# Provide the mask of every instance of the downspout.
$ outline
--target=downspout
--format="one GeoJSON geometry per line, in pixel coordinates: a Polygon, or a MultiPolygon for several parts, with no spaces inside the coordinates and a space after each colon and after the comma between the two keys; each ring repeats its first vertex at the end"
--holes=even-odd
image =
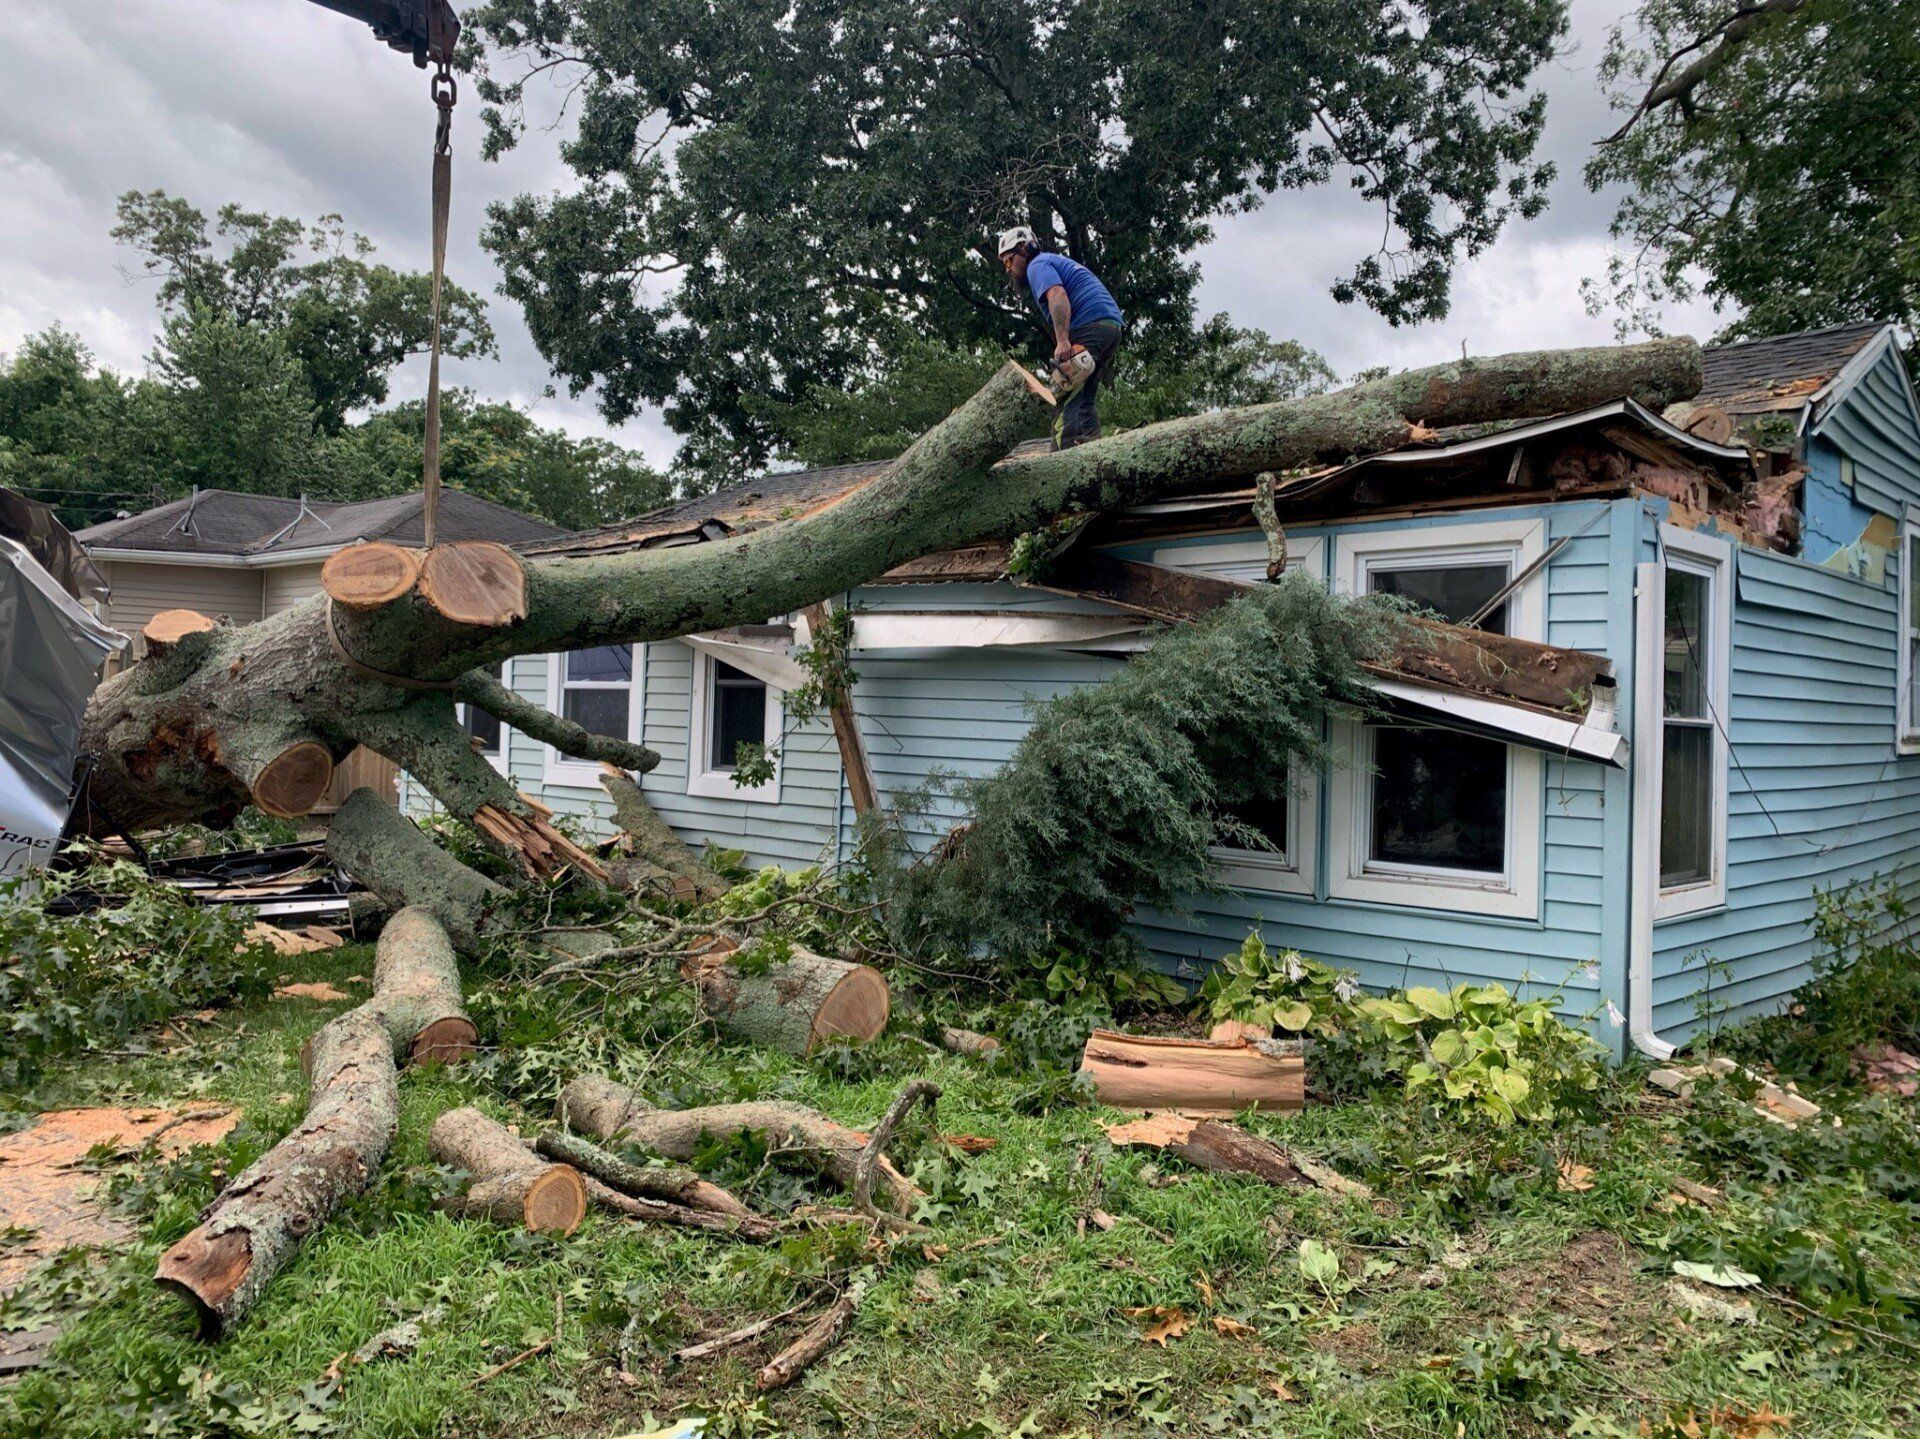
{"type": "Polygon", "coordinates": [[[1634,644],[1634,723],[1631,753],[1632,759],[1628,997],[1628,1033],[1635,1050],[1662,1061],[1672,1056],[1676,1048],[1654,1030],[1653,982],[1654,914],[1659,884],[1659,828],[1664,618],[1664,563],[1646,562],[1636,566],[1634,644]]]}

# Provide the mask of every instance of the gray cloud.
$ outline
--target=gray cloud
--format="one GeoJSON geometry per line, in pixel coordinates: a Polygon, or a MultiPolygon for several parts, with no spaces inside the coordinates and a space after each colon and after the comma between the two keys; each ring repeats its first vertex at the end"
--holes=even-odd
{"type": "MultiPolygon", "coordinates": [[[[210,211],[227,200],[305,218],[338,211],[395,263],[423,268],[429,255],[425,181],[432,123],[425,76],[344,17],[294,0],[123,0],[110,6],[13,0],[0,59],[0,197],[0,350],[56,321],[78,331],[109,366],[139,370],[156,332],[150,283],[126,278],[134,258],[109,240],[115,198],[126,189],[166,188],[210,211]]],[[[1253,213],[1227,218],[1200,254],[1202,307],[1321,348],[1343,373],[1371,364],[1415,364],[1455,354],[1608,340],[1610,320],[1585,316],[1577,283],[1604,266],[1611,197],[1588,195],[1578,171],[1608,116],[1593,75],[1607,28],[1631,7],[1622,0],[1574,0],[1575,48],[1541,77],[1551,96],[1545,153],[1562,167],[1550,210],[1538,222],[1515,228],[1457,274],[1452,317],[1442,323],[1397,331],[1362,309],[1333,304],[1326,289],[1378,241],[1379,216],[1341,189],[1281,196],[1253,213]]],[[[456,203],[449,269],[465,284],[490,293],[498,274],[476,240],[486,202],[526,191],[548,193],[570,184],[550,124],[559,103],[550,91],[526,141],[499,164],[480,161],[477,106],[469,99],[457,117],[456,203]]],[[[550,377],[511,304],[496,297],[491,308],[503,351],[498,361],[450,365],[450,381],[531,407],[543,423],[610,437],[665,462],[676,443],[656,417],[612,428],[594,410],[591,397],[546,396],[550,377]]],[[[1668,315],[1672,327],[1706,334],[1717,322],[1703,310],[1668,315]]],[[[424,365],[397,376],[397,394],[418,394],[424,365]]]]}

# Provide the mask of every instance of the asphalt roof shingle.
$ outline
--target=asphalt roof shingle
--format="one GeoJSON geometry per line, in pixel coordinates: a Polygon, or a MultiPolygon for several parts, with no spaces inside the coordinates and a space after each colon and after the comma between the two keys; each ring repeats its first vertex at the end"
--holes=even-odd
{"type": "Polygon", "coordinates": [[[1758,403],[1787,401],[1812,395],[1841,369],[1886,326],[1881,322],[1862,322],[1704,348],[1704,383],[1696,402],[1712,401],[1736,410],[1758,403]]]}
{"type": "MultiPolygon", "coordinates": [[[[209,490],[123,518],[106,521],[79,531],[76,537],[90,548],[141,550],[157,554],[259,556],[376,540],[417,545],[424,541],[423,497],[417,493],[359,502],[306,501],[282,497],[209,490]]],[[[563,536],[568,532],[534,517],[450,487],[441,493],[437,538],[447,541],[490,540],[518,547],[563,536]]]]}

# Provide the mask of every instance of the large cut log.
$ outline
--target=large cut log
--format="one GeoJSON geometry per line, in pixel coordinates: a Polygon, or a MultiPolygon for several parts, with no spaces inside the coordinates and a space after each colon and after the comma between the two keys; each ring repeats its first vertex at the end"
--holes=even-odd
{"type": "Polygon", "coordinates": [[[410,1063],[457,1063],[474,1053],[479,1033],[464,1009],[455,954],[446,929],[427,909],[407,906],[388,919],[377,944],[374,983],[386,1023],[397,1033],[411,1035],[407,1056],[410,1063]]]}
{"type": "MultiPolygon", "coordinates": [[[[581,1076],[563,1090],[555,1113],[562,1126],[604,1141],[616,1138],[671,1159],[688,1160],[708,1137],[727,1138],[746,1132],[759,1136],[770,1148],[802,1158],[849,1192],[855,1183],[869,1136],[847,1128],[805,1106],[778,1100],[715,1105],[674,1111],[656,1109],[631,1089],[599,1076],[581,1076]]],[[[889,1209],[904,1215],[923,1194],[883,1156],[874,1163],[876,1182],[889,1209]]]]}
{"type": "Polygon", "coordinates": [[[367,1187],[392,1142],[398,1123],[398,1063],[412,1052],[422,1025],[433,1023],[449,984],[457,995],[458,979],[444,935],[436,945],[420,929],[435,922],[418,914],[393,942],[395,923],[384,930],[377,954],[375,992],[367,1002],[330,1022],[317,1033],[308,1050],[309,1102],[303,1121],[230,1183],[202,1214],[200,1225],[161,1256],[155,1280],[193,1302],[204,1334],[217,1338],[252,1307],[272,1277],[304,1239],[316,1231],[342,1198],[367,1187]]]}
{"type": "Polygon", "coordinates": [[[890,994],[885,978],[873,967],[828,957],[794,946],[790,958],[759,972],[748,972],[720,953],[695,961],[687,971],[699,989],[703,1004],[722,1027],[750,1042],[805,1057],[823,1040],[842,1037],[868,1043],[884,1032],[890,1013],[890,994]]]}
{"type": "Polygon", "coordinates": [[[139,663],[100,686],[88,708],[81,745],[92,760],[93,823],[137,827],[225,817],[253,796],[225,756],[258,750],[236,738],[264,726],[319,746],[337,761],[362,742],[403,766],[454,814],[469,818],[485,802],[524,816],[527,807],[468,744],[449,690],[460,675],[514,656],[665,639],[759,621],[833,597],[931,551],[1034,531],[1066,512],[1124,507],[1203,482],[1317,464],[1404,445],[1422,426],[1477,422],[1575,409],[1630,394],[1657,409],[1698,392],[1700,352],[1689,340],[1522,355],[1455,363],[1371,381],[1345,391],[1145,426],[1065,451],[998,463],[1052,404],[1042,385],[1010,365],[884,470],[846,495],[755,531],[710,542],[553,559],[524,565],[525,618],[501,624],[516,606],[489,580],[476,603],[441,583],[360,609],[325,595],[253,624],[215,630],[189,663],[166,671],[139,663]]]}
{"type": "Polygon", "coordinates": [[[411,821],[381,801],[372,790],[362,788],[351,794],[329,823],[327,851],[343,870],[396,909],[412,905],[427,911],[439,922],[458,948],[470,951],[479,941],[489,913],[508,898],[505,890],[440,849],[411,821]]]}
{"type": "Polygon", "coordinates": [[[1259,1040],[1220,1041],[1132,1035],[1096,1029],[1085,1043],[1080,1070],[1089,1077],[1101,1102],[1120,1108],[1169,1109],[1201,1114],[1230,1114],[1249,1107],[1265,1110],[1297,1110],[1304,1105],[1305,1066],[1298,1042],[1259,1040]]]}
{"type": "Polygon", "coordinates": [[[581,1174],[570,1165],[542,1160],[505,1126],[472,1107],[444,1111],[435,1121],[429,1133],[429,1150],[435,1161],[465,1171],[473,1181],[463,1194],[449,1197],[444,1206],[453,1214],[522,1226],[532,1231],[571,1234],[585,1214],[587,1195],[581,1174]]]}

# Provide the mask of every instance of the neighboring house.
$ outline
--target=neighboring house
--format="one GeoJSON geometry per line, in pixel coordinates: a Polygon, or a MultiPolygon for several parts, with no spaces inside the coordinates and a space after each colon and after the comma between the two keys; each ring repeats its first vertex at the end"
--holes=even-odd
{"type": "MultiPolygon", "coordinates": [[[[274,615],[320,592],[320,571],[327,557],[350,544],[379,540],[418,546],[423,540],[422,496],[418,493],[350,504],[200,489],[190,497],[86,528],[77,533],[111,590],[101,618],[137,640],[123,660],[129,663],[143,651],[137,637],[153,615],[168,609],[190,609],[236,625],[274,615]]],[[[516,547],[565,535],[557,526],[457,490],[444,489],[439,503],[438,536],[447,540],[493,540],[516,547]]],[[[341,765],[323,809],[331,809],[353,788],[366,784],[394,798],[396,770],[390,763],[362,748],[341,765]]]]}
{"type": "MultiPolygon", "coordinates": [[[[1552,704],[1519,703],[1428,675],[1383,675],[1384,715],[1333,735],[1345,764],[1305,776],[1257,817],[1276,849],[1218,853],[1225,894],[1197,896],[1187,914],[1139,913],[1135,928],[1161,962],[1193,975],[1260,924],[1269,938],[1357,970],[1368,984],[1565,983],[1567,1011],[1632,1016],[1601,1036],[1654,1051],[1693,1032],[1703,1011],[1755,1012],[1779,1003],[1808,973],[1816,892],[1880,875],[1913,896],[1920,837],[1920,643],[1908,575],[1920,577],[1920,412],[1891,330],[1870,325],[1709,350],[1706,394],[1668,420],[1626,400],[1571,414],[1438,435],[1434,442],[1286,480],[1278,496],[1289,561],[1343,592],[1386,590],[1483,629],[1597,655],[1618,686],[1574,684],[1552,704]]],[[[882,805],[941,771],[986,775],[1004,763],[1030,723],[1029,704],[1111,676],[1180,586],[1263,579],[1267,553],[1244,480],[1098,517],[1078,541],[1078,578],[1042,591],[1007,580],[1005,546],[985,545],[919,560],[854,593],[854,713],[882,805]]],[[[856,826],[839,744],[825,721],[795,726],[780,708],[805,623],[773,623],[679,641],[515,660],[506,678],[526,697],[661,752],[645,793],[683,835],[745,850],[754,862],[796,865],[851,851],[856,826]],[[775,777],[751,792],[732,785],[733,758],[744,740],[778,747],[775,777]]],[[[599,531],[526,547],[535,556],[711,542],[835,500],[881,468],[850,466],[767,478],[599,531]]],[[[495,743],[496,760],[530,795],[603,824],[595,773],[510,732],[495,743]]],[[[947,808],[912,820],[928,844],[960,817],[947,808]]]]}

